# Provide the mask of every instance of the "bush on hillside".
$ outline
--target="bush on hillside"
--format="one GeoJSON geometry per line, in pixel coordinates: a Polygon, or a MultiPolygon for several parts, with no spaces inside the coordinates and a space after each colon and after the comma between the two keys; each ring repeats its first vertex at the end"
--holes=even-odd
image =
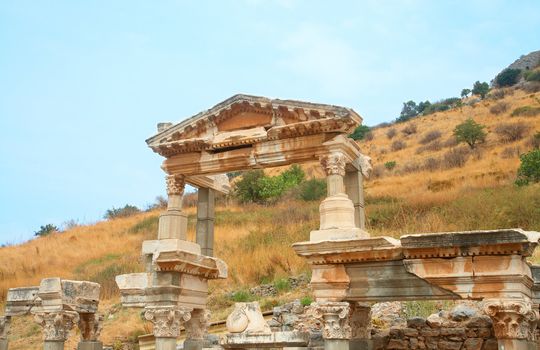
{"type": "Polygon", "coordinates": [[[390,129],[386,132],[387,139],[391,139],[396,136],[397,133],[396,129],[392,128],[390,129]]]}
{"type": "Polygon", "coordinates": [[[511,114],[512,117],[520,116],[527,117],[532,117],[536,116],[540,114],[540,107],[526,106],[515,108],[511,114]]]}
{"type": "Polygon", "coordinates": [[[416,154],[420,154],[425,152],[428,151],[435,152],[441,150],[443,146],[439,140],[435,140],[435,141],[429,143],[425,145],[421,146],[416,149],[416,154]]]}
{"type": "Polygon", "coordinates": [[[535,70],[533,71],[528,71],[524,73],[525,80],[531,82],[540,82],[540,70],[535,70]]]}
{"type": "Polygon", "coordinates": [[[473,94],[481,97],[481,99],[484,99],[489,91],[490,90],[489,86],[487,82],[484,82],[476,81],[473,86],[472,93],[473,94]]]}
{"type": "Polygon", "coordinates": [[[374,139],[374,135],[372,131],[371,131],[367,133],[366,133],[364,137],[364,140],[368,141],[372,141],[374,139]]]}
{"type": "Polygon", "coordinates": [[[437,130],[431,130],[423,135],[419,142],[424,145],[438,139],[442,136],[441,132],[437,130]]]}
{"type": "Polygon", "coordinates": [[[113,207],[112,208],[107,210],[104,216],[104,218],[108,220],[118,218],[131,216],[141,212],[141,210],[135,206],[127,204],[125,206],[121,208],[117,208],[113,207]]]}
{"type": "Polygon", "coordinates": [[[469,150],[465,147],[457,147],[449,150],[443,156],[443,164],[444,168],[451,169],[449,168],[463,167],[465,164],[470,154],[469,150]]]}
{"type": "Polygon", "coordinates": [[[387,170],[393,170],[396,166],[397,165],[396,161],[389,161],[384,164],[384,165],[387,170]]]}
{"type": "Polygon", "coordinates": [[[432,171],[431,172],[439,170],[441,166],[441,162],[440,159],[431,157],[429,158],[427,158],[424,162],[423,168],[428,171],[432,171]]]}
{"type": "Polygon", "coordinates": [[[304,181],[300,185],[298,191],[298,198],[305,201],[312,201],[319,200],[326,196],[327,188],[327,184],[326,180],[322,179],[312,179],[304,181]]]}
{"type": "Polygon", "coordinates": [[[43,237],[41,236],[46,236],[52,233],[59,232],[60,232],[60,229],[56,226],[52,224],[47,224],[43,226],[42,227],[41,225],[39,230],[34,232],[34,236],[43,237]]]}
{"type": "Polygon", "coordinates": [[[424,110],[422,114],[425,115],[433,114],[433,113],[445,111],[455,108],[458,108],[462,106],[462,101],[461,99],[456,97],[451,97],[453,98],[449,98],[438,101],[428,105],[424,110]]]}
{"type": "Polygon", "coordinates": [[[522,90],[528,93],[535,93],[540,92],[540,82],[536,81],[527,81],[521,86],[522,90]]]}
{"type": "Polygon", "coordinates": [[[507,112],[509,107],[508,103],[502,102],[500,102],[490,107],[490,113],[496,115],[507,112]]]}
{"type": "Polygon", "coordinates": [[[410,100],[411,101],[404,102],[403,105],[400,115],[396,120],[396,122],[404,122],[412,118],[417,116],[419,114],[417,105],[414,101],[410,100]]]}
{"type": "Polygon", "coordinates": [[[532,136],[531,137],[528,143],[533,149],[540,149],[540,132],[538,132],[532,136]]]}
{"type": "Polygon", "coordinates": [[[363,140],[368,133],[370,132],[370,128],[368,126],[364,125],[360,125],[348,136],[351,138],[355,140],[363,140]]]}
{"type": "Polygon", "coordinates": [[[461,93],[461,97],[464,98],[468,97],[468,96],[471,92],[471,90],[467,88],[463,89],[462,89],[461,93]]]}
{"type": "Polygon", "coordinates": [[[514,123],[504,123],[497,125],[495,129],[495,133],[499,134],[500,141],[505,142],[513,142],[522,139],[525,135],[529,129],[528,125],[522,122],[518,122],[514,123]]]}
{"type": "Polygon", "coordinates": [[[515,85],[519,80],[519,78],[521,71],[520,69],[512,69],[508,68],[499,73],[495,78],[495,84],[500,87],[511,86],[515,85]]]}
{"type": "Polygon", "coordinates": [[[403,149],[406,148],[406,144],[405,142],[400,140],[393,141],[391,147],[392,151],[398,151],[403,149]]]}
{"type": "Polygon", "coordinates": [[[537,149],[524,154],[520,157],[521,163],[517,173],[518,177],[515,183],[519,186],[527,185],[531,183],[536,183],[540,182],[540,149],[537,149]]]}
{"type": "Polygon", "coordinates": [[[477,123],[471,118],[469,118],[464,122],[456,126],[454,130],[454,135],[458,143],[463,142],[467,143],[471,149],[475,148],[477,143],[485,142],[486,133],[484,131],[485,126],[477,123]]]}
{"type": "Polygon", "coordinates": [[[409,136],[416,133],[417,132],[417,128],[415,124],[409,124],[400,131],[405,135],[409,136]]]}

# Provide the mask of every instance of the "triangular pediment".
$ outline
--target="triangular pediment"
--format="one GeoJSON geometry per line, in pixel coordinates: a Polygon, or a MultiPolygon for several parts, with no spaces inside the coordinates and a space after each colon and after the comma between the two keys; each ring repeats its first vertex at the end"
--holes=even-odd
{"type": "Polygon", "coordinates": [[[254,143],[266,139],[276,139],[320,133],[345,133],[350,132],[362,122],[361,117],[351,109],[343,107],[292,100],[284,100],[239,94],[235,95],[207,110],[199,113],[177,124],[167,123],[161,123],[158,127],[158,133],[147,140],[148,145],[156,152],[166,157],[179,153],[207,150],[223,147],[254,143]]]}

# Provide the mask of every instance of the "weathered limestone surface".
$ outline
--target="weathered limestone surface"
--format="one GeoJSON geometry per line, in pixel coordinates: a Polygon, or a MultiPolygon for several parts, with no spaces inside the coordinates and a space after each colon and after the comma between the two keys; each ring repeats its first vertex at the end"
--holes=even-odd
{"type": "Polygon", "coordinates": [[[11,317],[9,316],[1,316],[0,319],[0,350],[8,350],[8,337],[11,319],[11,317]]]}
{"type": "Polygon", "coordinates": [[[226,323],[227,329],[229,333],[244,333],[251,334],[272,333],[269,326],[264,319],[258,302],[244,302],[242,303],[236,303],[233,312],[228,317],[226,323]]]}
{"type": "Polygon", "coordinates": [[[10,288],[7,293],[6,302],[6,307],[5,312],[6,316],[14,316],[27,314],[34,305],[36,300],[39,289],[39,287],[30,287],[10,288]]]}

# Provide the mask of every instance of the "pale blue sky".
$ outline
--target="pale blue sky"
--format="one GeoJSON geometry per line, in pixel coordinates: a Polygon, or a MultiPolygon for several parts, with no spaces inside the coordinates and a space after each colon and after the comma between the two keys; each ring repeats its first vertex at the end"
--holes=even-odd
{"type": "Polygon", "coordinates": [[[3,0],[0,7],[0,242],[14,243],[29,239],[41,224],[51,223],[59,225],[70,219],[88,222],[99,220],[107,209],[128,203],[143,207],[165,191],[160,157],[147,148],[144,140],[153,134],[157,122],[182,120],[236,93],[244,93],[343,105],[354,108],[371,125],[395,119],[405,100],[433,100],[457,95],[476,80],[490,80],[496,73],[521,55],[540,48],[540,4],[539,0],[507,1],[316,1],[310,0],[160,1],[45,1],[3,0]]]}

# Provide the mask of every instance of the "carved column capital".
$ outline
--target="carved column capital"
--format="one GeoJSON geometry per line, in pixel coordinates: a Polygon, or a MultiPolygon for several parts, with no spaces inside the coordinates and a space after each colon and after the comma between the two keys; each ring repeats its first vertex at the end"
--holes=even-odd
{"type": "Polygon", "coordinates": [[[0,340],[5,340],[7,339],[10,326],[11,319],[10,316],[1,316],[0,319],[0,340]]]}
{"type": "Polygon", "coordinates": [[[535,340],[535,332],[539,316],[538,311],[533,306],[532,302],[524,300],[500,299],[492,299],[484,301],[483,306],[484,311],[493,321],[493,327],[496,338],[501,339],[520,339],[535,340]]]}
{"type": "Polygon", "coordinates": [[[202,340],[207,332],[208,328],[210,324],[210,311],[205,309],[194,309],[191,313],[191,319],[185,323],[186,339],[197,340],[202,340]]]}
{"type": "Polygon", "coordinates": [[[103,316],[91,313],[80,314],[78,323],[78,327],[80,331],[82,341],[97,341],[99,337],[102,327],[103,316]]]}
{"type": "Polygon", "coordinates": [[[66,341],[71,330],[78,321],[79,317],[78,313],[73,311],[60,311],[58,312],[51,312],[35,313],[34,318],[35,322],[39,324],[43,329],[43,339],[46,341],[66,341]]]}
{"type": "Polygon", "coordinates": [[[152,322],[154,327],[153,330],[154,337],[169,338],[177,338],[180,333],[180,326],[184,323],[190,320],[192,309],[183,307],[172,307],[159,307],[147,308],[144,315],[145,319],[152,322]]]}
{"type": "Polygon", "coordinates": [[[368,303],[363,303],[351,302],[350,305],[351,309],[350,314],[350,324],[352,331],[352,339],[371,339],[371,307],[368,303]]]}
{"type": "Polygon", "coordinates": [[[167,193],[169,196],[174,195],[182,195],[184,191],[185,183],[185,177],[182,175],[167,175],[166,178],[167,189],[167,193]]]}
{"type": "Polygon", "coordinates": [[[345,176],[345,168],[347,159],[343,153],[338,152],[334,152],[327,155],[320,157],[320,162],[327,176],[336,175],[345,176]]]}
{"type": "Polygon", "coordinates": [[[326,339],[345,339],[343,340],[351,339],[352,335],[352,330],[349,323],[350,307],[348,302],[318,302],[311,305],[314,309],[314,317],[322,321],[323,325],[323,338],[326,339]]]}

